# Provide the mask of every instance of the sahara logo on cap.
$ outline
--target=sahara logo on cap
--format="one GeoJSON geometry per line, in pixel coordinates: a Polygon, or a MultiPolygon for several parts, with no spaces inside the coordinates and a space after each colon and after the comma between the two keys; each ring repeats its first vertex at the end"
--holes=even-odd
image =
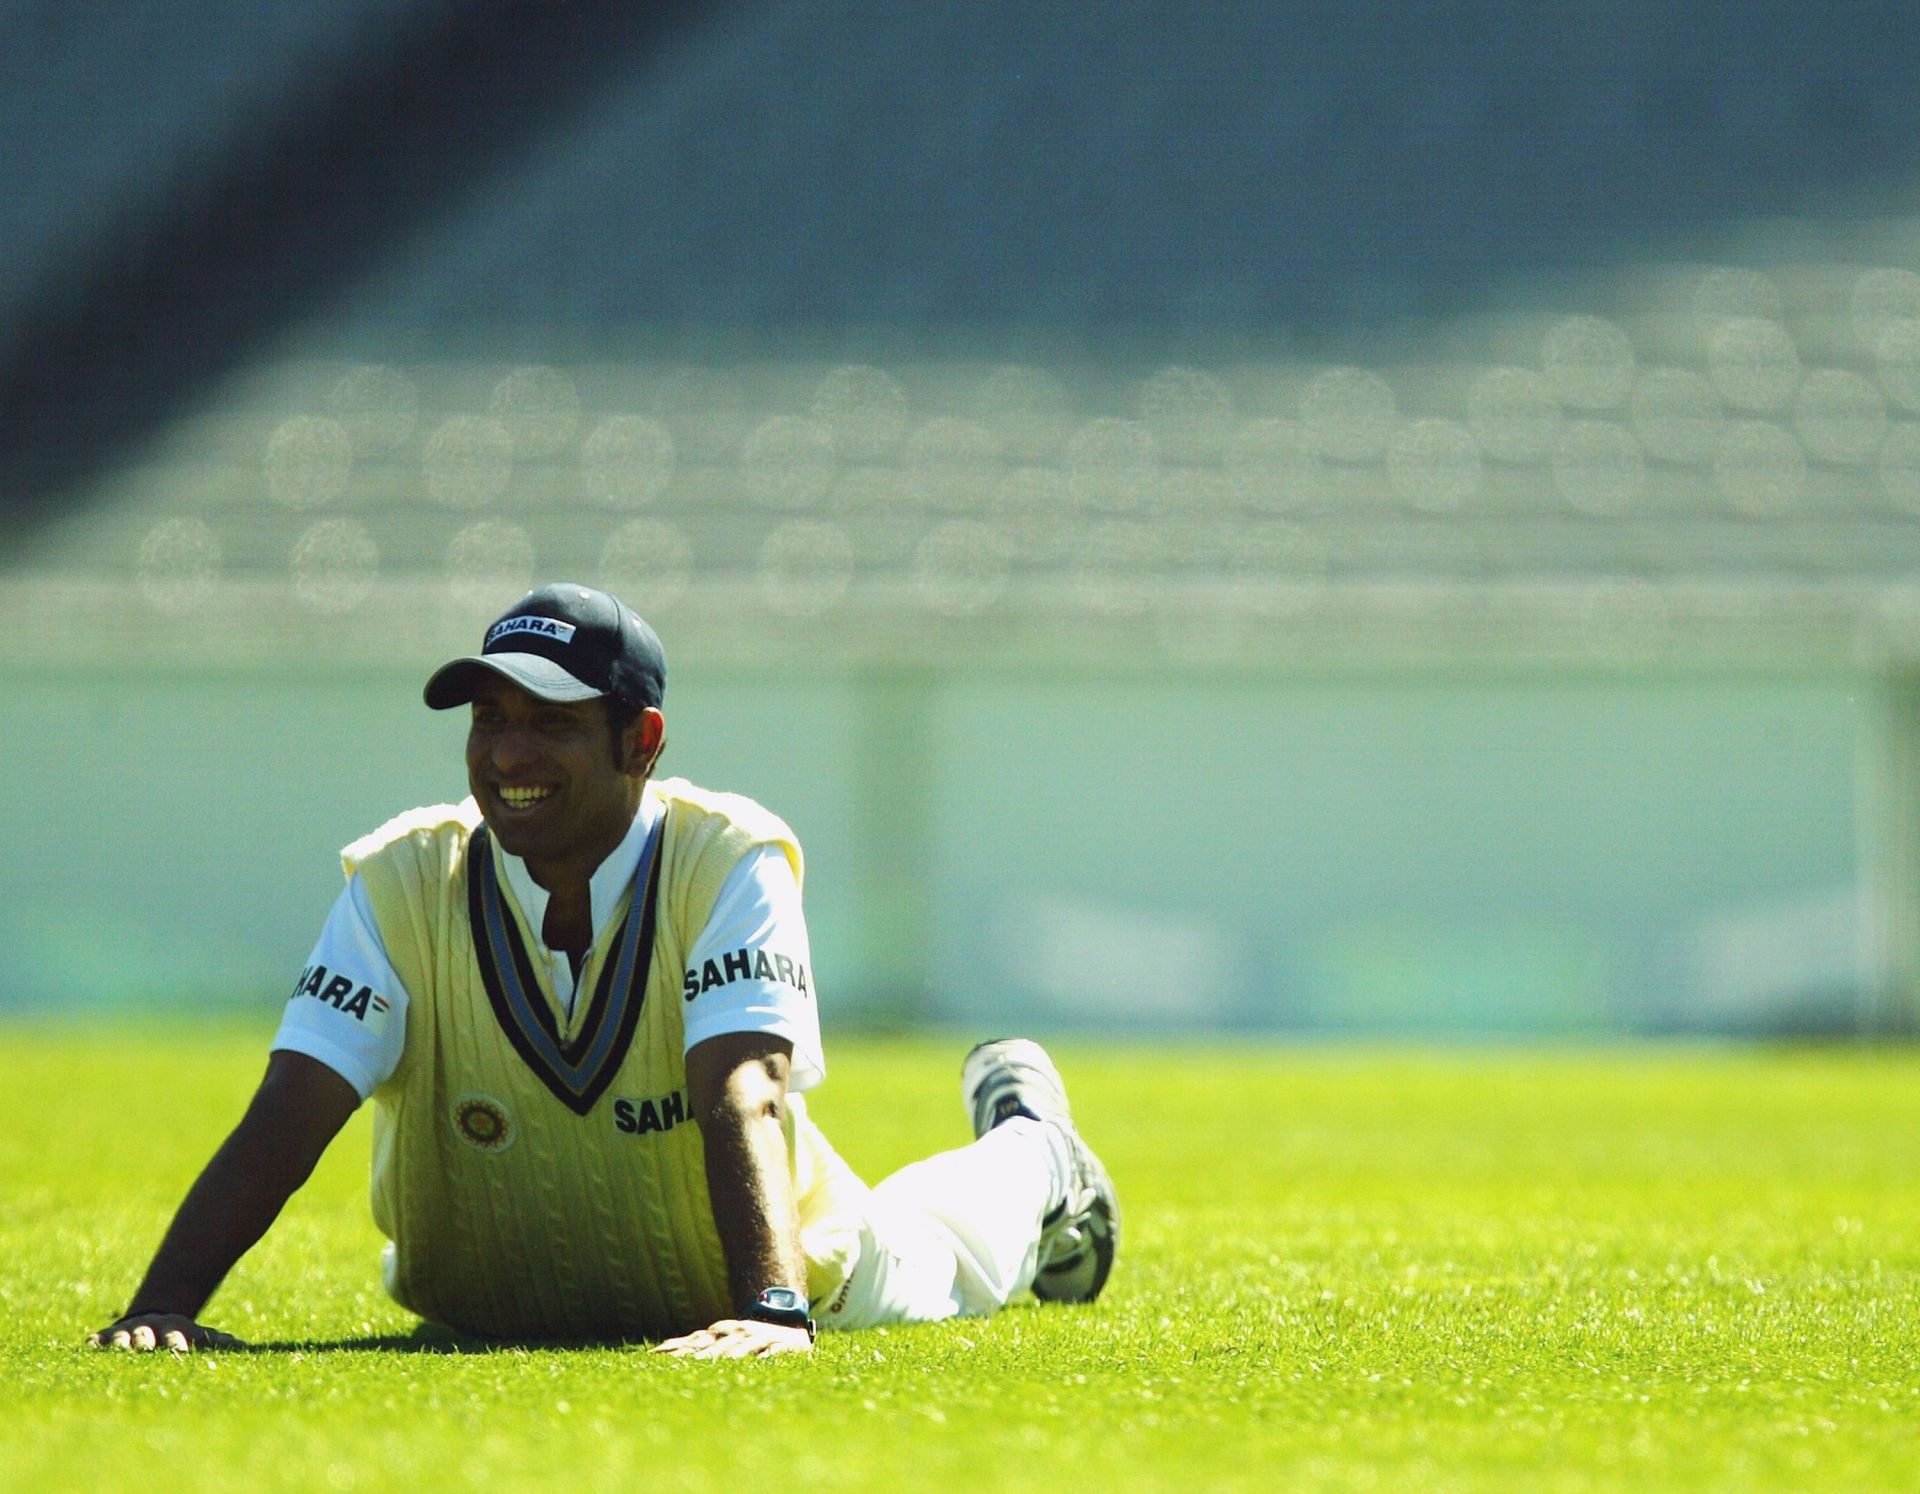
{"type": "Polygon", "coordinates": [[[524,615],[504,619],[493,625],[486,635],[483,648],[491,648],[500,638],[519,633],[531,633],[551,638],[564,645],[570,642],[576,630],[575,625],[554,619],[537,616],[524,615]]]}

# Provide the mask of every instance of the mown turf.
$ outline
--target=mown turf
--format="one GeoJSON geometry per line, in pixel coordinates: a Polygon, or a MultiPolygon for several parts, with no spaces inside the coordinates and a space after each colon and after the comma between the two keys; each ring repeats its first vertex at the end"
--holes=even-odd
{"type": "MultiPolygon", "coordinates": [[[[78,1340],[117,1311],[190,1178],[235,1117],[262,1064],[259,1033],[0,1032],[8,1123],[0,1132],[1,1484],[18,1489],[160,1483],[197,1488],[966,1488],[1916,1487],[1920,1471],[1920,1053],[1620,1050],[1552,1055],[1060,1047],[1079,1113],[1118,1180],[1126,1210],[1125,1249],[1106,1297],[1091,1309],[1020,1307],[987,1321],[825,1338],[813,1359],[732,1366],[664,1362],[636,1349],[445,1351],[380,1294],[364,1194],[366,1119],[357,1120],[264,1245],[235,1271],[207,1318],[263,1348],[183,1359],[92,1354],[78,1340]]],[[[965,1137],[954,1082],[961,1043],[839,1043],[814,1113],[869,1177],[965,1137]]]]}

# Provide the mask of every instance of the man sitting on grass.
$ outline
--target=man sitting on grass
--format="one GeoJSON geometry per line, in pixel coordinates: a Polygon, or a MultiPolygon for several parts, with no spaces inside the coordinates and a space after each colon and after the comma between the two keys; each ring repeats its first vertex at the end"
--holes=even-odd
{"type": "Polygon", "coordinates": [[[387,1289],[407,1309],[460,1331],[515,1337],[662,1339],[660,1351],[705,1358],[808,1351],[815,1331],[989,1313],[1030,1288],[1043,1300],[1090,1301],[1105,1285],[1120,1232],[1117,1200],[1103,1167],[1077,1135],[1057,1070],[1034,1042],[985,1042],[966,1056],[961,1079],[976,1141],[908,1167],[869,1190],[828,1145],[801,1098],[825,1073],[801,892],[802,852],[787,825],[751,800],[652,776],[665,742],[663,653],[652,628],[611,595],[561,583],[533,591],[488,628],[481,653],[445,664],[425,686],[430,708],[470,705],[466,801],[403,813],[342,853],[348,881],[291,996],[262,1082],[242,1120],[190,1189],[126,1313],[88,1340],[99,1347],[185,1350],[238,1343],[198,1318],[230,1267],[262,1236],[360,1102],[375,1100],[372,1196],[387,1289]]]}

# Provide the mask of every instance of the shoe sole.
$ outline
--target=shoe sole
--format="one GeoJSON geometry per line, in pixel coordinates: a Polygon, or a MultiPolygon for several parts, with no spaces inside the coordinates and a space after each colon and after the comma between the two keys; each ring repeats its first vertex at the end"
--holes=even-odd
{"type": "Polygon", "coordinates": [[[1079,1228],[1090,1237],[1085,1251],[1071,1262],[1048,1268],[1037,1274],[1031,1290],[1041,1301],[1071,1303],[1091,1302],[1099,1296],[1109,1278],[1117,1251],[1120,1229],[1117,1206],[1110,1206],[1106,1196],[1096,1196],[1079,1228]]]}

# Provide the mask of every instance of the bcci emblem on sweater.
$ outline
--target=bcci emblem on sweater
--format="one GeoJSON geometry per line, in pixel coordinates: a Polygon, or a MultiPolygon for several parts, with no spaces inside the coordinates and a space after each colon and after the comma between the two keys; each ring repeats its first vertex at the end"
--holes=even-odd
{"type": "Polygon", "coordinates": [[[516,1132],[503,1105],[489,1096],[465,1093],[455,1100],[452,1115],[455,1128],[464,1140],[482,1152],[497,1154],[506,1151],[516,1138],[516,1132]]]}

